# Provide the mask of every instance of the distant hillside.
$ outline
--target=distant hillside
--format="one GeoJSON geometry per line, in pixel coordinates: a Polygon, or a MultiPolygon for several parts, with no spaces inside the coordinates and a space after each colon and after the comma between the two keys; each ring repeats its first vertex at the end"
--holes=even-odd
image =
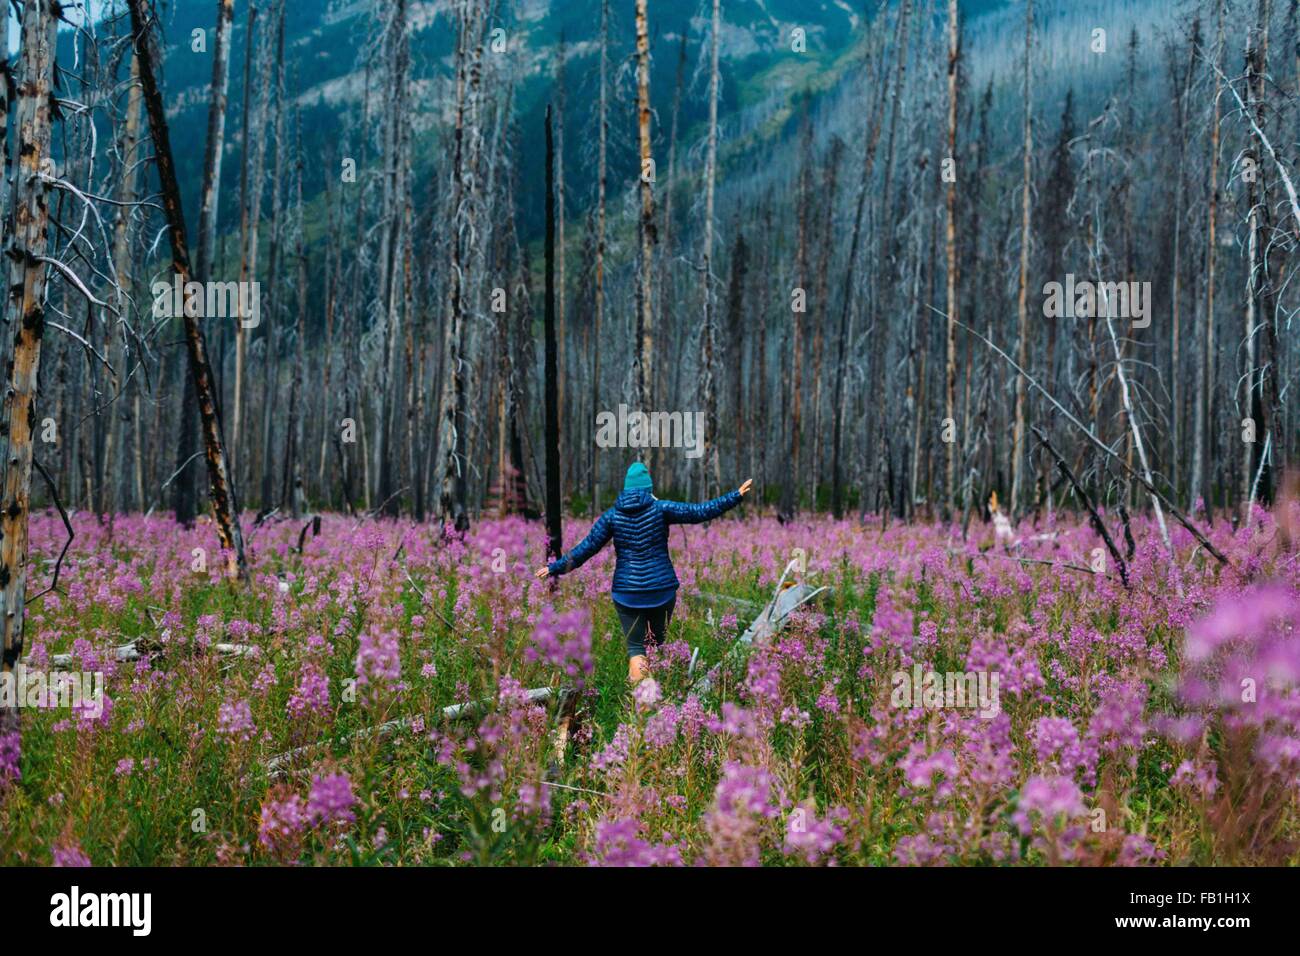
{"type": "MultiPolygon", "coordinates": [[[[304,188],[309,199],[323,188],[325,175],[334,175],[341,140],[360,115],[364,71],[363,48],[377,21],[374,0],[292,0],[286,14],[287,83],[300,113],[305,151],[322,160],[309,166],[304,188]]],[[[794,92],[853,42],[864,15],[846,0],[728,0],[722,50],[724,73],[721,109],[724,117],[782,88],[794,92]],[[806,30],[808,52],[795,69],[788,68],[790,35],[795,26],[806,30]]],[[[496,24],[506,30],[518,80],[514,98],[516,123],[525,143],[518,153],[520,182],[527,183],[542,176],[540,153],[528,147],[530,129],[540,131],[561,36],[568,46],[566,130],[575,170],[595,131],[600,0],[518,0],[505,3],[496,24]]],[[[174,0],[163,7],[168,44],[165,82],[181,181],[188,189],[187,208],[197,209],[212,53],[190,52],[191,30],[213,26],[215,0],[174,0]]],[[[695,71],[707,33],[706,9],[695,0],[651,0],[653,104],[660,117],[656,136],[665,142],[675,86],[681,35],[687,34],[686,92],[683,96],[680,127],[687,136],[705,118],[704,83],[695,71]]],[[[449,75],[453,33],[448,0],[414,0],[413,5],[413,69],[418,101],[431,111],[449,75]]],[[[634,44],[633,3],[616,0],[610,4],[611,72],[620,80],[610,127],[615,142],[631,143],[631,75],[625,66],[634,44]]],[[[237,0],[227,123],[227,158],[238,159],[242,124],[247,2],[237,0]]],[[[431,115],[417,118],[419,179],[433,175],[439,149],[440,123],[431,115]]],[[[238,168],[232,160],[223,168],[223,214],[233,215],[238,168]]],[[[612,176],[631,175],[631,150],[611,150],[612,176]]],[[[535,225],[539,209],[523,189],[521,218],[526,233],[535,225]]],[[[570,198],[577,210],[587,202],[585,183],[576,182],[570,198]]]]}
{"type": "MultiPolygon", "coordinates": [[[[854,110],[860,83],[843,84],[857,63],[879,0],[724,0],[721,103],[723,176],[772,147],[771,139],[789,139],[804,94],[838,128],[854,110]],[[806,53],[790,52],[794,28],[805,30],[806,53]]],[[[542,181],[541,132],[546,101],[555,96],[554,73],[560,41],[567,46],[565,110],[569,213],[578,216],[592,199],[601,0],[504,0],[495,23],[506,31],[512,76],[520,227],[527,238],[541,229],[541,191],[528,186],[542,181]]],[[[327,176],[335,176],[344,147],[356,154],[367,44],[378,24],[378,0],[290,0],[286,14],[287,85],[296,108],[306,155],[319,158],[305,167],[304,196],[310,201],[324,189],[327,176]]],[[[1049,111],[1067,84],[1084,86],[1117,67],[1129,28],[1169,19],[1168,5],[1154,0],[1039,0],[1041,59],[1052,59],[1035,89],[1049,111]],[[1093,21],[1109,26],[1114,57],[1092,59],[1080,41],[1093,21]]],[[[211,66],[211,34],[206,52],[191,52],[192,31],[213,28],[216,0],[160,0],[166,39],[165,80],[175,153],[190,222],[196,222],[211,66]]],[[[683,34],[687,37],[678,154],[687,158],[702,135],[706,116],[708,0],[650,0],[656,152],[664,163],[683,34]]],[[[450,0],[412,0],[413,75],[416,91],[416,182],[427,183],[436,177],[445,123],[435,110],[450,76],[453,32],[450,0]]],[[[636,177],[633,82],[634,4],[629,0],[610,2],[611,123],[610,178],[614,184],[636,177]]],[[[1001,83],[1016,71],[1021,4],[1003,0],[961,0],[969,31],[968,64],[974,84],[1001,83]]],[[[249,0],[236,0],[222,197],[224,229],[236,219],[249,0]]],[[[851,119],[839,135],[853,135],[851,119]]]]}

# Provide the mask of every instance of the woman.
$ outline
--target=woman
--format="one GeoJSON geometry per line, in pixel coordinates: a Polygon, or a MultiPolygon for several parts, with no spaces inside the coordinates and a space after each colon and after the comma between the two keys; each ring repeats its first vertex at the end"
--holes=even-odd
{"type": "Polygon", "coordinates": [[[752,479],[747,479],[738,489],[705,503],[695,504],[661,500],[654,496],[651,476],[644,464],[637,462],[628,468],[623,491],[613,506],[598,518],[587,537],[565,555],[535,572],[538,579],[565,574],[582,566],[613,538],[616,554],[616,566],[612,583],[612,597],[627,641],[630,681],[636,683],[647,675],[646,644],[659,645],[670,623],[679,584],[668,552],[668,526],[675,523],[698,523],[715,518],[738,505],[752,487],[752,479]]]}

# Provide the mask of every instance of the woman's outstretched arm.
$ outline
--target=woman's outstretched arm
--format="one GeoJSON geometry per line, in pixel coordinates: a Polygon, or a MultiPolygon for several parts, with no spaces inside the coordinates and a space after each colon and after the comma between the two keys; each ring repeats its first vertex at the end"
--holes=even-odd
{"type": "Polygon", "coordinates": [[[659,503],[668,523],[700,523],[717,517],[740,504],[743,496],[752,488],[752,479],[747,479],[740,488],[703,503],[686,503],[666,500],[659,503]]]}
{"type": "Polygon", "coordinates": [[[605,512],[594,523],[588,535],[576,546],[560,558],[537,570],[534,575],[540,579],[549,576],[558,576],[577,569],[602,549],[612,536],[612,523],[609,518],[609,512],[605,512]]]}

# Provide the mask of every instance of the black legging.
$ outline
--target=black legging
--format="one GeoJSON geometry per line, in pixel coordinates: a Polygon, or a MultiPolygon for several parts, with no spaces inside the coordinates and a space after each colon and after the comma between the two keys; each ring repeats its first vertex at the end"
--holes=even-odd
{"type": "Polygon", "coordinates": [[[657,645],[661,643],[671,621],[676,599],[675,593],[671,599],[659,607],[647,608],[633,608],[614,602],[626,639],[629,658],[646,655],[646,645],[657,645]]]}

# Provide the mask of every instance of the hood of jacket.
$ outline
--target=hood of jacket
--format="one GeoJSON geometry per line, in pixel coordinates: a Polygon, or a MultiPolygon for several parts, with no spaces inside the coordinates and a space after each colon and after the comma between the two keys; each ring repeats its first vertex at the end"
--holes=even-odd
{"type": "Polygon", "coordinates": [[[652,505],[655,499],[650,490],[646,489],[624,490],[616,500],[614,506],[619,512],[630,515],[639,513],[652,505]]]}

